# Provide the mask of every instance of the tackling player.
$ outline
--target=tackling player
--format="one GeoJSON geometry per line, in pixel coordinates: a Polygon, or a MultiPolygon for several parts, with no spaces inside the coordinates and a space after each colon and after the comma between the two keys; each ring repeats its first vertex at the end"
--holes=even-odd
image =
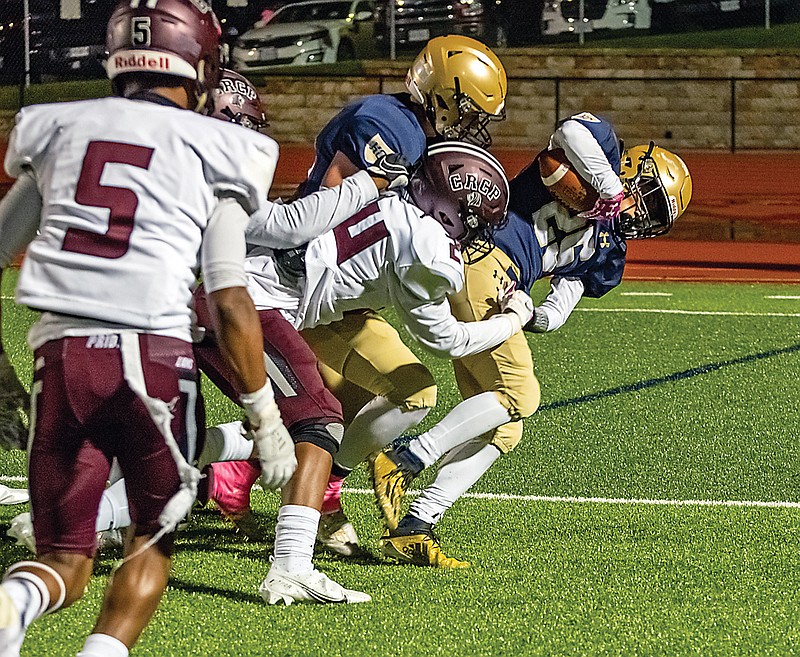
{"type": "MultiPolygon", "coordinates": [[[[384,153],[398,153],[414,164],[424,155],[428,140],[453,139],[489,146],[488,124],[504,119],[507,78],[502,63],[488,47],[470,37],[451,35],[431,39],[417,56],[406,75],[407,94],[367,96],[348,105],[325,126],[316,139],[316,157],[302,190],[303,194],[339,183],[347,176],[370,166],[384,153]]],[[[354,311],[324,328],[304,331],[303,335],[322,363],[324,381],[341,401],[348,426],[334,466],[320,524],[321,544],[346,555],[358,549],[356,534],[341,508],[340,491],[345,475],[363,459],[421,421],[436,402],[436,387],[433,377],[378,313],[354,311]]],[[[229,515],[245,512],[249,507],[249,480],[254,482],[258,471],[243,464],[213,465],[216,485],[212,496],[229,515]]],[[[290,262],[292,253],[283,256],[290,262]]]]}
{"type": "MultiPolygon", "coordinates": [[[[678,156],[654,145],[630,147],[620,156],[618,142],[609,122],[585,112],[564,121],[553,136],[550,147],[563,147],[573,164],[602,193],[621,184],[624,189],[621,213],[599,222],[593,214],[576,214],[555,200],[543,185],[536,160],[512,181],[509,224],[494,235],[495,247],[487,257],[467,267],[465,287],[450,299],[454,315],[463,321],[483,320],[497,311],[488,301],[496,291],[513,282],[517,289],[529,291],[537,279],[551,276],[551,290],[544,302],[535,308],[534,319],[525,329],[537,332],[554,331],[563,325],[582,296],[599,297],[621,283],[626,253],[626,239],[648,238],[666,233],[685,210],[691,198],[692,185],[688,168],[678,156]]],[[[404,445],[386,449],[373,460],[371,471],[375,493],[390,530],[382,539],[383,553],[401,562],[430,566],[458,568],[468,563],[444,556],[432,529],[448,508],[485,473],[498,457],[516,447],[522,436],[522,420],[536,412],[540,399],[539,384],[533,372],[533,360],[524,334],[517,334],[493,350],[454,361],[456,379],[464,401],[434,427],[404,445]],[[400,520],[400,504],[413,478],[445,454],[434,482],[413,502],[407,515],[400,520]]]]}
{"type": "MultiPolygon", "coordinates": [[[[446,295],[461,288],[463,274],[460,246],[504,222],[508,184],[500,164],[484,150],[465,144],[445,142],[432,146],[408,185],[408,201],[392,193],[374,202],[335,229],[310,242],[305,252],[303,273],[299,279],[285,269],[278,253],[265,247],[248,254],[249,292],[261,311],[279,310],[297,328],[328,332],[331,341],[342,341],[329,327],[355,309],[394,307],[411,335],[432,352],[448,357],[461,357],[490,348],[518,332],[531,315],[529,296],[523,293],[510,294],[499,302],[502,312],[484,322],[461,323],[452,316],[446,295]]],[[[282,493],[272,566],[260,589],[267,603],[302,601],[331,602],[328,586],[319,589],[320,575],[312,566],[313,549],[332,457],[342,437],[329,431],[325,434],[295,434],[299,466],[294,478],[282,493]]],[[[284,397],[297,391],[288,375],[282,380],[274,376],[279,403],[293,403],[284,397]]],[[[344,590],[344,601],[361,602],[364,594],[344,590]]],[[[387,322],[384,334],[389,344],[400,338],[387,322]]]]}
{"type": "Polygon", "coordinates": [[[191,339],[191,294],[200,262],[209,292],[210,315],[219,343],[234,370],[236,386],[257,443],[277,458],[264,471],[265,485],[283,486],[295,468],[293,448],[274,401],[261,356],[261,339],[256,312],[243,284],[244,227],[264,201],[276,166],[277,146],[270,138],[194,114],[206,107],[209,93],[219,81],[220,26],[209,6],[201,0],[121,1],[114,7],[107,29],[108,73],[116,97],[24,108],[19,112],[6,155],[6,171],[18,180],[0,205],[0,267],[28,245],[15,300],[43,313],[27,337],[34,351],[33,420],[29,452],[29,480],[38,560],[18,562],[7,570],[0,586],[0,656],[18,657],[27,627],[37,618],[72,604],[83,595],[92,571],[97,508],[115,457],[125,476],[134,526],[123,562],[109,582],[100,614],[80,657],[125,657],[157,608],[169,577],[174,528],[193,502],[200,473],[191,464],[203,438],[195,431],[203,416],[191,339]]]}

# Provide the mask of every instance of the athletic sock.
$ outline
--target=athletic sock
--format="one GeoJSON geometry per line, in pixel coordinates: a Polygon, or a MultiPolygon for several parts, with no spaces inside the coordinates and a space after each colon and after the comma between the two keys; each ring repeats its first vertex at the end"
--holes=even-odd
{"type": "Polygon", "coordinates": [[[310,507],[289,504],[282,506],[279,510],[275,533],[275,540],[273,558],[273,565],[282,570],[297,574],[310,572],[313,568],[312,559],[320,517],[320,512],[310,507]]]}
{"type": "Polygon", "coordinates": [[[7,575],[2,584],[20,614],[22,627],[25,631],[31,623],[46,612],[50,604],[50,596],[45,582],[34,573],[26,571],[16,571],[7,575]]]}
{"type": "Polygon", "coordinates": [[[104,634],[91,634],[86,640],[83,648],[77,657],[128,657],[129,651],[126,645],[114,637],[104,634]]]}
{"type": "Polygon", "coordinates": [[[413,501],[409,509],[409,514],[424,522],[437,524],[445,512],[486,472],[501,455],[500,449],[482,439],[478,438],[458,447],[446,455],[433,482],[413,501]]]}
{"type": "Polygon", "coordinates": [[[242,431],[242,423],[237,421],[207,428],[205,444],[201,453],[198,458],[197,468],[202,470],[206,466],[213,462],[247,460],[251,458],[253,450],[253,442],[245,437],[242,431]]]}
{"type": "Polygon", "coordinates": [[[393,404],[383,397],[376,397],[362,408],[345,431],[341,446],[336,455],[337,462],[343,467],[351,470],[364,461],[369,455],[382,449],[407,430],[415,426],[424,419],[430,409],[426,408],[411,410],[404,410],[393,404]]]}
{"type": "Polygon", "coordinates": [[[341,510],[341,490],[343,485],[344,477],[338,476],[332,473],[329,478],[324,495],[322,505],[321,512],[323,515],[335,513],[337,511],[341,510]]]}
{"type": "Polygon", "coordinates": [[[412,440],[408,446],[411,452],[427,467],[433,464],[443,455],[459,445],[478,437],[512,420],[508,411],[500,402],[494,392],[486,392],[464,400],[459,404],[438,423],[429,430],[412,440]]]}
{"type": "Polygon", "coordinates": [[[100,532],[113,529],[128,527],[131,523],[128,500],[126,492],[124,479],[120,479],[104,491],[101,499],[96,522],[96,531],[100,532]]]}

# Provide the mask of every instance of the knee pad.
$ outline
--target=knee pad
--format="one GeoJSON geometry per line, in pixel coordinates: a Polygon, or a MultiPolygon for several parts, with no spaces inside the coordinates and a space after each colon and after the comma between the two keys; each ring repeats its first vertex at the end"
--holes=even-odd
{"type": "Polygon", "coordinates": [[[289,432],[295,444],[303,442],[312,444],[328,452],[333,456],[337,453],[344,433],[344,427],[341,423],[335,422],[324,423],[317,420],[312,419],[307,421],[297,422],[289,428],[289,432]]]}

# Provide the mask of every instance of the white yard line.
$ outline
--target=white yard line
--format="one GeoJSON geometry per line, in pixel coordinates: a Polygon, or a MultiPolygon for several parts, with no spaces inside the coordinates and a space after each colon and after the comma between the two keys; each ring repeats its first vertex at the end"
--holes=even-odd
{"type": "Polygon", "coordinates": [[[763,317],[775,317],[796,318],[800,317],[800,313],[771,313],[767,312],[763,313],[728,311],[704,311],[669,309],[622,308],[576,308],[576,311],[583,312],[618,313],[644,313],[665,314],[688,315],[715,316],[763,317]]]}
{"type": "Polygon", "coordinates": [[[673,296],[672,293],[660,292],[621,292],[619,296],[641,296],[664,297],[669,297],[673,296]]]}
{"type": "Polygon", "coordinates": [[[769,295],[764,297],[765,299],[788,300],[800,300],[800,295],[769,295]]]}
{"type": "MultiPolygon", "coordinates": [[[[789,508],[800,509],[800,502],[776,501],[716,500],[686,500],[586,497],[543,496],[533,495],[519,495],[499,493],[467,493],[462,497],[468,499],[534,502],[543,502],[577,504],[605,504],[628,505],[673,506],[741,507],[789,508]]],[[[367,495],[373,495],[373,491],[369,489],[344,488],[343,492],[350,494],[367,495]]],[[[0,482],[6,483],[15,482],[24,482],[28,479],[23,476],[0,476],[0,482]]],[[[418,495],[419,491],[411,491],[407,494],[411,497],[418,495]]]]}

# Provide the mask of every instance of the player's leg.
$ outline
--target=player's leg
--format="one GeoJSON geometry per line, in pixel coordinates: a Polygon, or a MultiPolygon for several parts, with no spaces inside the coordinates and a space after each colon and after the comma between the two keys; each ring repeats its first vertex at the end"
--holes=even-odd
{"type": "Polygon", "coordinates": [[[190,508],[199,472],[190,466],[202,444],[203,433],[198,431],[205,421],[191,344],[171,338],[141,335],[120,347],[127,393],[118,395],[112,411],[118,428],[117,434],[104,433],[105,448],[116,456],[125,479],[132,523],[123,561],[108,583],[101,610],[92,633],[87,639],[81,655],[87,657],[114,654],[124,655],[135,643],[157,608],[167,584],[172,548],[172,534],[178,522],[190,508]]]}
{"type": "Polygon", "coordinates": [[[436,387],[432,376],[400,338],[394,328],[373,311],[349,313],[339,322],[302,332],[323,365],[321,371],[326,384],[342,402],[347,426],[340,450],[336,455],[326,493],[325,505],[318,538],[323,546],[343,556],[358,554],[358,538],[342,509],[340,494],[344,479],[357,465],[423,419],[436,400],[436,387]]]}
{"type": "Polygon", "coordinates": [[[297,469],[288,484],[281,489],[282,504],[278,514],[272,565],[260,588],[261,595],[269,604],[301,602],[366,602],[371,596],[342,588],[315,568],[312,559],[322,503],[330,472],[332,456],[337,450],[344,432],[340,404],[324,386],[318,370],[316,357],[300,336],[278,311],[261,311],[260,315],[268,358],[268,369],[282,417],[296,445],[297,469]]]}
{"type": "Polygon", "coordinates": [[[0,653],[3,657],[17,655],[26,629],[36,618],[69,605],[82,596],[90,576],[95,548],[95,529],[97,508],[110,470],[110,456],[89,440],[85,425],[97,420],[114,385],[106,386],[88,373],[102,371],[113,379],[114,355],[110,350],[89,350],[85,348],[86,338],[71,338],[47,343],[35,352],[37,367],[32,388],[33,434],[29,456],[29,482],[36,540],[38,546],[37,559],[13,564],[5,574],[0,591],[0,653]]]}

